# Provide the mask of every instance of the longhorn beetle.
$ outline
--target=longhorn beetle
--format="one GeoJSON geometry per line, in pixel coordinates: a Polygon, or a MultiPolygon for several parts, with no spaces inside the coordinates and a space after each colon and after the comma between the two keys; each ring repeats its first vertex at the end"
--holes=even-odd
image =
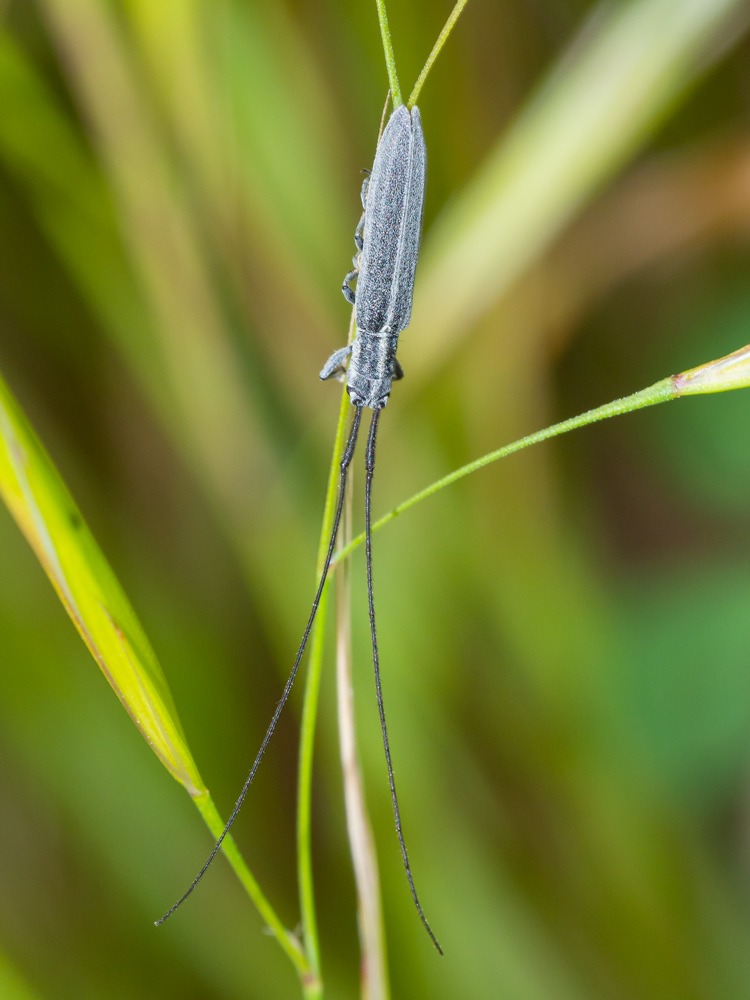
{"type": "Polygon", "coordinates": [[[379,416],[389,397],[393,381],[404,377],[396,355],[399,334],[410,322],[415,274],[421,238],[426,172],[426,151],[419,110],[402,104],[395,108],[378,142],[373,167],[362,188],[363,214],[355,232],[354,267],[343,281],[342,292],[355,309],[356,333],[352,344],[333,353],[319,374],[323,380],[339,375],[348,357],[346,388],[355,411],[348,440],[340,462],[339,493],[326,558],[312,608],[291,673],[251,769],[230,818],[201,871],[179,901],[156,923],[164,922],[192,892],[212,862],[239,811],[292,688],[319,605],[335,546],[342,513],[348,471],[355,449],[363,407],[373,410],[367,444],[365,500],[366,560],[369,612],[377,699],[398,840],[411,894],[422,922],[439,953],[443,952],[425,917],[415,889],[403,833],[391,759],[382,692],[373,595],[371,536],[371,497],[379,416]],[[349,284],[356,277],[356,292],[349,284]]]}

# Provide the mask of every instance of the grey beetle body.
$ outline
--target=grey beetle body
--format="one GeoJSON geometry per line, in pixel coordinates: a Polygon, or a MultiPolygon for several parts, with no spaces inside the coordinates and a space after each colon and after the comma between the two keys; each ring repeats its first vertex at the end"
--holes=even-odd
{"type": "Polygon", "coordinates": [[[352,344],[333,353],[319,375],[323,380],[338,375],[350,355],[346,378],[347,390],[355,411],[347,442],[340,457],[339,489],[327,552],[305,631],[282,695],[232,813],[202,869],[176,904],[156,924],[162,924],[195,889],[222,845],[242,805],[294,683],[317,614],[332,561],[342,515],[348,472],[355,449],[364,406],[373,409],[366,451],[365,508],[365,543],[369,613],[377,699],[397,836],[411,895],[422,923],[439,953],[443,953],[422,909],[411,872],[398,805],[382,692],[374,605],[371,538],[372,530],[371,499],[375,459],[375,448],[380,412],[387,402],[393,381],[404,376],[396,355],[399,334],[410,322],[415,274],[420,245],[426,173],[426,152],[419,111],[400,104],[393,112],[377,146],[372,172],[362,187],[363,215],[355,231],[356,254],[353,269],[345,278],[342,290],[347,300],[355,306],[356,333],[352,344]],[[356,294],[348,283],[357,276],[356,294]]]}
{"type": "Polygon", "coordinates": [[[354,260],[354,270],[344,279],[344,295],[355,304],[356,333],[353,344],[334,353],[320,373],[321,380],[339,373],[347,356],[351,355],[346,378],[347,388],[352,404],[378,410],[386,405],[393,380],[401,378],[403,373],[396,359],[398,336],[410,322],[415,273],[420,246],[426,174],[426,151],[419,110],[400,105],[393,112],[379,141],[371,175],[363,186],[364,215],[355,235],[358,253],[354,260]],[[357,281],[356,293],[347,284],[355,277],[357,281]]]}

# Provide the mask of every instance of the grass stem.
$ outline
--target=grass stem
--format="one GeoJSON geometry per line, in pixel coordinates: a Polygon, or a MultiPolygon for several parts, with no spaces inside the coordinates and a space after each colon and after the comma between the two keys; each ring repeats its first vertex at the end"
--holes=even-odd
{"type": "Polygon", "coordinates": [[[385,5],[385,0],[376,0],[379,21],[393,105],[394,109],[403,103],[396,67],[395,59],[385,5]]]}
{"type": "Polygon", "coordinates": [[[457,0],[455,5],[445,25],[441,31],[408,99],[408,109],[414,108],[422,88],[433,65],[454,27],[468,0],[457,0]]]}
{"type": "MultiPolygon", "coordinates": [[[[323,592],[312,634],[310,657],[303,698],[299,760],[297,825],[298,875],[304,946],[311,974],[318,982],[318,992],[309,992],[310,1000],[322,995],[322,984],[320,980],[320,953],[314,897],[311,824],[313,756],[319,694],[322,670],[328,589],[327,584],[323,592]]],[[[348,414],[350,407],[348,395],[343,391],[333,449],[321,529],[316,571],[318,578],[322,571],[333,522],[340,463],[348,414]]]]}
{"type": "MultiPolygon", "coordinates": [[[[621,414],[630,412],[676,398],[677,394],[673,378],[669,377],[649,387],[543,429],[482,456],[443,477],[399,504],[371,526],[374,533],[399,515],[444,488],[493,462],[538,443],[581,427],[621,414]]],[[[332,565],[339,562],[364,543],[365,535],[361,533],[333,557],[332,565]]]]}
{"type": "MultiPolygon", "coordinates": [[[[222,845],[222,850],[232,868],[262,917],[295,967],[303,984],[303,990],[307,996],[305,985],[310,979],[311,967],[296,936],[286,929],[249,869],[231,835],[226,835],[222,845]]],[[[192,798],[212,834],[217,839],[224,829],[224,821],[220,815],[209,793],[207,792],[192,798]]]]}

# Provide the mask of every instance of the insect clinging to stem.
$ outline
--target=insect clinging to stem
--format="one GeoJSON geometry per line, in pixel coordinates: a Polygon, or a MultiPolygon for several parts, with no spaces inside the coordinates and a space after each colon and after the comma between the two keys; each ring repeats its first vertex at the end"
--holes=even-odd
{"type": "Polygon", "coordinates": [[[348,440],[340,462],[339,494],[325,562],[304,634],[284,690],[230,818],[207,860],[189,888],[157,924],[166,920],[189,896],[207,870],[237,816],[293,686],[317,612],[335,547],[343,508],[348,471],[355,449],[363,408],[373,410],[366,450],[365,517],[368,599],[377,699],[398,840],[411,894],[420,917],[437,950],[443,953],[423,913],[414,884],[404,839],[394,777],[383,700],[373,594],[371,532],[371,497],[379,416],[390,395],[392,382],[404,376],[396,355],[399,334],[409,325],[421,236],[426,174],[426,150],[419,109],[401,104],[394,109],[378,143],[372,170],[362,186],[363,214],[355,232],[356,253],[353,270],[346,276],[342,290],[355,309],[356,332],[352,344],[340,349],[329,358],[319,375],[324,380],[341,374],[347,358],[346,387],[355,411],[348,440]],[[348,284],[357,277],[356,293],[348,284]]]}
{"type": "Polygon", "coordinates": [[[350,355],[346,376],[347,392],[356,409],[349,440],[341,463],[341,483],[328,560],[332,553],[344,498],[346,469],[354,451],[363,406],[373,410],[366,452],[365,512],[366,562],[369,613],[377,700],[394,816],[402,859],[413,900],[423,924],[439,953],[443,952],[424,914],[415,888],[402,828],[383,702],[373,591],[371,533],[371,499],[377,429],[381,411],[388,401],[393,380],[400,380],[404,373],[396,357],[399,334],[408,326],[411,316],[414,281],[421,237],[426,175],[426,149],[419,110],[401,105],[394,110],[378,144],[372,172],[363,185],[364,212],[354,236],[357,249],[353,269],[345,278],[342,291],[355,308],[356,333],[352,344],[333,353],[319,375],[326,380],[339,372],[346,358],[350,355]],[[357,277],[356,294],[348,282],[357,277]]]}
{"type": "Polygon", "coordinates": [[[372,169],[362,185],[363,214],[355,230],[356,253],[353,268],[345,277],[341,291],[354,308],[355,332],[351,343],[333,353],[319,374],[322,381],[336,376],[345,379],[348,396],[355,409],[350,431],[339,462],[339,487],[328,544],[319,582],[296,658],[248,776],[228,820],[206,862],[184,894],[158,922],[163,923],[191,894],[213,861],[238,814],[291,691],[318,611],[333,556],[341,521],[348,474],[356,446],[363,409],[373,410],[365,454],[365,544],[369,615],[377,701],[398,842],[412,898],[420,918],[437,951],[443,952],[423,912],[415,887],[404,838],[395,783],[383,699],[373,593],[371,499],[379,416],[388,401],[393,383],[404,376],[396,355],[399,335],[410,323],[416,267],[420,251],[426,176],[426,150],[417,98],[429,71],[468,0],[458,0],[419,77],[407,105],[401,100],[383,4],[378,3],[394,108],[378,142],[372,169]],[[356,277],[356,290],[350,285],[356,277]]]}

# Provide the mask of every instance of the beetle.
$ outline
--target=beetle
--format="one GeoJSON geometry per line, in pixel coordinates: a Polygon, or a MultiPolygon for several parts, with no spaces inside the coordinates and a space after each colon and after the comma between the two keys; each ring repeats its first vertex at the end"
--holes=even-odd
{"type": "Polygon", "coordinates": [[[373,592],[371,529],[371,496],[379,415],[389,399],[393,381],[404,377],[396,355],[399,335],[410,323],[415,276],[421,242],[427,158],[419,108],[400,104],[394,109],[378,143],[372,170],[362,185],[363,214],[355,230],[356,253],[352,269],[343,280],[342,291],[355,310],[355,335],[352,343],[334,352],[319,373],[322,381],[345,374],[346,388],[355,410],[349,436],[340,461],[339,491],[325,562],[304,634],[284,690],[230,818],[198,875],[176,904],[156,924],[161,924],[187,899],[208,869],[237,816],[293,686],[319,606],[332,559],[342,515],[348,471],[355,450],[363,408],[373,410],[366,451],[365,520],[368,600],[377,700],[397,834],[410,892],[421,920],[437,950],[443,952],[422,910],[413,879],[403,833],[393,771],[382,692],[373,592]],[[350,284],[356,278],[356,291],[350,284]]]}
{"type": "Polygon", "coordinates": [[[378,410],[386,405],[393,380],[403,378],[403,371],[396,358],[398,336],[410,323],[415,274],[421,238],[426,174],[426,149],[419,110],[400,105],[393,112],[379,141],[371,175],[364,182],[362,195],[364,211],[354,237],[359,252],[354,259],[354,269],[346,276],[342,289],[346,298],[355,306],[356,333],[353,344],[334,352],[320,373],[321,380],[330,378],[338,373],[347,357],[351,355],[346,378],[347,390],[353,404],[378,410]],[[357,276],[356,294],[351,288],[349,282],[357,276]]]}

